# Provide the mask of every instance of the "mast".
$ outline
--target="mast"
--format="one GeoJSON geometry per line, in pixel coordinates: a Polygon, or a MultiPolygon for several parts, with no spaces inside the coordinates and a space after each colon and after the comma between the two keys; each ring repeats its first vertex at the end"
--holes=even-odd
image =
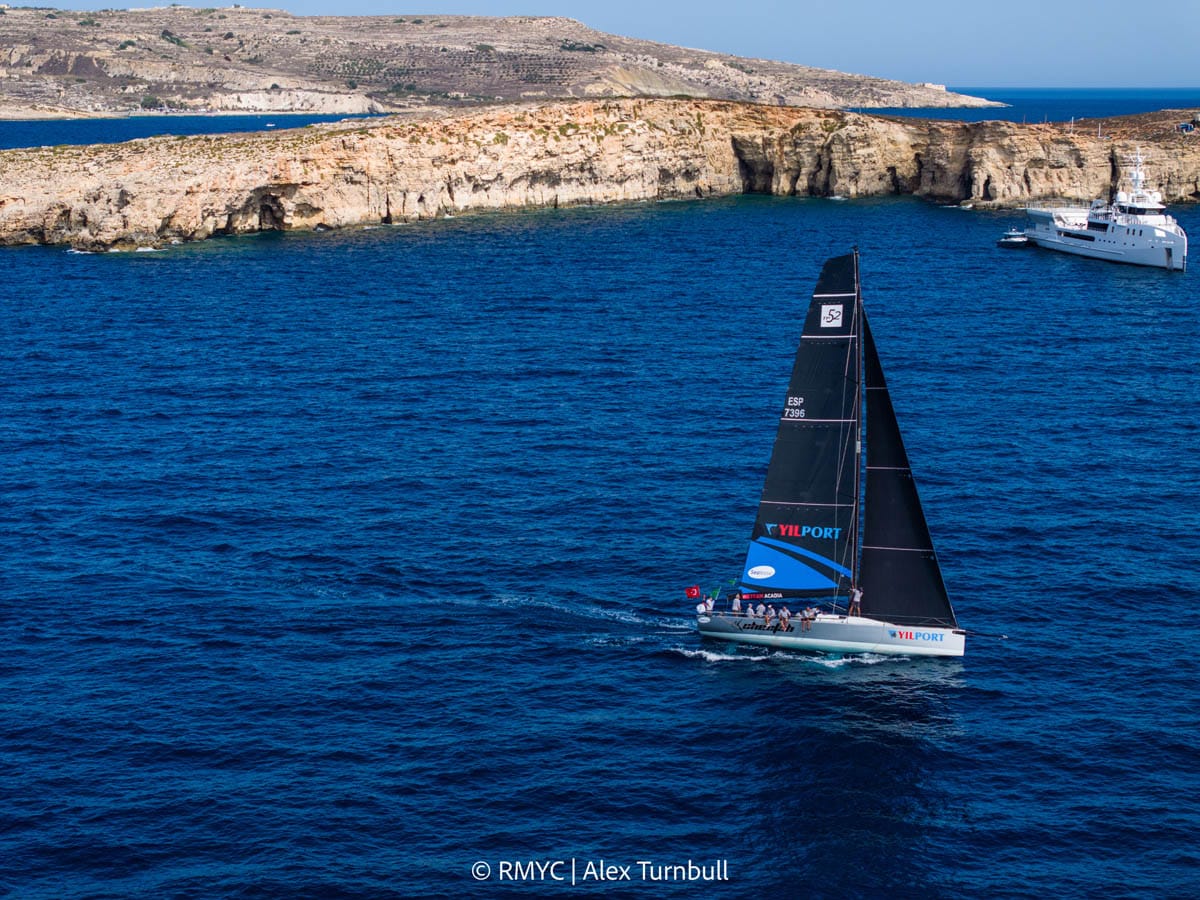
{"type": "MultiPolygon", "coordinates": [[[[859,586],[861,567],[861,532],[863,517],[864,486],[862,482],[863,470],[862,454],[863,448],[863,396],[865,387],[862,342],[861,337],[854,354],[857,371],[855,397],[855,481],[856,515],[851,547],[852,573],[845,592],[849,592],[859,586]]],[[[856,329],[860,336],[865,325],[865,312],[862,302],[858,249],[856,245],[852,250],[853,262],[854,294],[856,329]]]]}

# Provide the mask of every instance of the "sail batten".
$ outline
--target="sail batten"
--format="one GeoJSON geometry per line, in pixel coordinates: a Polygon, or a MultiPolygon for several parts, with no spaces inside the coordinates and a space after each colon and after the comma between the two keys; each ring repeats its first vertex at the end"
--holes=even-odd
{"type": "Polygon", "coordinates": [[[850,503],[810,503],[795,501],[796,502],[778,501],[761,501],[765,504],[780,506],[799,506],[819,508],[854,508],[856,504],[850,503]]]}
{"type": "MultiPolygon", "coordinates": [[[[857,419],[807,419],[807,424],[840,424],[845,425],[857,423],[857,419]]],[[[781,417],[780,421],[790,421],[784,417],[781,417]]]]}

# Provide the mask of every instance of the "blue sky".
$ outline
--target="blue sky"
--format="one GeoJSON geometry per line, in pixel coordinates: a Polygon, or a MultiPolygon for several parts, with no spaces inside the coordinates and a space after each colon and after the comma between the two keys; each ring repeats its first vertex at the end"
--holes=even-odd
{"type": "MultiPolygon", "coordinates": [[[[1189,0],[1153,8],[1127,0],[1042,0],[1038,2],[959,0],[723,0],[462,0],[383,3],[360,0],[288,0],[270,3],[241,2],[246,7],[282,8],[301,15],[406,15],[410,14],[563,15],[602,31],[745,56],[766,58],[909,81],[930,81],[956,86],[1081,87],[1200,87],[1200,0],[1189,0]]],[[[28,4],[80,9],[167,5],[166,0],[141,3],[36,0],[28,4]]],[[[231,5],[221,1],[186,6],[231,5]]]]}

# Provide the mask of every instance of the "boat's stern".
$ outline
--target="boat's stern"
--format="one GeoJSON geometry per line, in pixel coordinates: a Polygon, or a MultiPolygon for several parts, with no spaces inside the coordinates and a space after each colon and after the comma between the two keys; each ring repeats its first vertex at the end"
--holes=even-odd
{"type": "Polygon", "coordinates": [[[1174,233],[1166,251],[1167,266],[1168,270],[1186,271],[1186,267],[1188,251],[1188,238],[1186,232],[1175,223],[1174,233]]]}
{"type": "Polygon", "coordinates": [[[880,641],[880,645],[874,652],[907,655],[960,657],[965,654],[965,630],[937,626],[900,626],[885,624],[883,629],[884,635],[880,641]]]}

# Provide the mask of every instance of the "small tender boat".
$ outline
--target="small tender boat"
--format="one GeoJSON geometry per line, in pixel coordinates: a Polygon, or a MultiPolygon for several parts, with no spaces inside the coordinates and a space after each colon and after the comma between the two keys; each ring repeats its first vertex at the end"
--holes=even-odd
{"type": "Polygon", "coordinates": [[[1133,159],[1129,177],[1131,191],[1119,191],[1111,204],[1097,198],[1089,207],[1030,207],[1025,209],[1033,224],[1024,233],[1037,246],[1079,255],[1117,262],[1185,271],[1188,248],[1187,235],[1174,218],[1165,212],[1161,193],[1145,188],[1144,160],[1139,149],[1133,159]]]}
{"type": "Polygon", "coordinates": [[[1005,232],[1001,238],[997,241],[997,246],[1004,248],[1017,249],[1026,248],[1033,245],[1023,229],[1011,228],[1005,232]]]}
{"type": "MultiPolygon", "coordinates": [[[[771,647],[829,652],[958,657],[964,654],[966,632],[959,629],[940,571],[861,297],[857,251],[826,261],[808,309],[745,562],[732,594],[722,599],[720,590],[697,606],[698,630],[702,637],[771,647]],[[782,602],[799,598],[817,602],[791,616],[782,602]]],[[[700,598],[698,585],[687,596],[700,598]]]]}

